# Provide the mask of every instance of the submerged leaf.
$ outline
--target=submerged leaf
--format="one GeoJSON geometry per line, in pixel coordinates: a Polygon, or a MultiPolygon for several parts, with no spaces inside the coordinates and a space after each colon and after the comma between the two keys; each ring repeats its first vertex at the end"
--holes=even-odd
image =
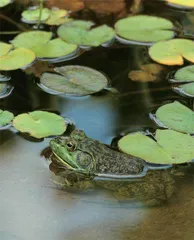
{"type": "Polygon", "coordinates": [[[12,46],[11,44],[3,43],[5,42],[0,42],[0,57],[4,56],[5,55],[11,50],[12,46]]]}
{"type": "Polygon", "coordinates": [[[90,30],[91,25],[93,25],[93,23],[85,21],[74,20],[74,21],[67,23],[64,24],[59,27],[57,32],[60,38],[61,38],[67,42],[79,45],[92,46],[99,46],[104,43],[109,41],[114,38],[115,33],[114,30],[106,25],[104,25],[94,28],[90,30]]]}
{"type": "Polygon", "coordinates": [[[35,111],[28,114],[27,113],[21,114],[15,117],[13,121],[13,126],[19,131],[23,133],[27,133],[31,136],[35,137],[36,138],[42,138],[55,135],[60,135],[64,133],[67,127],[65,122],[63,118],[60,116],[53,113],[48,112],[44,111],[35,111]]]}
{"type": "Polygon", "coordinates": [[[167,127],[174,130],[185,133],[194,133],[194,112],[182,104],[176,101],[175,102],[166,104],[160,107],[156,112],[156,116],[159,121],[167,127]]]}
{"type": "Polygon", "coordinates": [[[36,58],[35,54],[31,51],[27,49],[23,48],[19,48],[10,52],[6,55],[0,58],[0,70],[7,70],[5,71],[13,70],[17,69],[22,68],[32,63],[36,58]]]}
{"type": "Polygon", "coordinates": [[[118,145],[119,149],[123,152],[133,156],[138,157],[145,160],[146,161],[152,163],[163,164],[167,164],[172,163],[173,160],[168,152],[167,152],[159,145],[153,140],[149,137],[141,133],[133,133],[135,134],[130,134],[123,137],[119,140],[118,145]]]}
{"type": "Polygon", "coordinates": [[[190,161],[194,159],[194,138],[187,134],[180,133],[172,130],[157,130],[156,133],[156,137],[158,144],[164,148],[172,157],[173,158],[173,162],[171,163],[177,164],[184,163],[190,161]]]}
{"type": "MultiPolygon", "coordinates": [[[[23,21],[26,22],[30,23],[34,23],[38,22],[40,14],[40,10],[38,7],[37,9],[33,9],[27,10],[22,13],[23,21]]],[[[43,8],[41,12],[41,19],[39,20],[43,21],[47,20],[49,18],[50,14],[50,10],[46,8],[43,8]]]]}
{"type": "Polygon", "coordinates": [[[172,31],[173,27],[174,27],[172,23],[168,20],[163,18],[153,16],[143,15],[140,15],[136,16],[132,16],[122,19],[119,20],[115,25],[116,33],[120,36],[126,39],[135,41],[148,42],[155,42],[170,39],[174,37],[174,31],[172,31]]]}
{"type": "Polygon", "coordinates": [[[81,96],[91,94],[95,92],[97,92],[101,90],[105,87],[107,86],[108,82],[107,78],[101,73],[91,68],[86,67],[82,66],[78,66],[74,65],[76,66],[67,66],[56,68],[55,67],[55,71],[61,74],[44,73],[40,79],[40,83],[45,87],[51,90],[51,92],[54,91],[59,94],[65,94],[76,95],[81,96]]]}
{"type": "Polygon", "coordinates": [[[183,65],[184,61],[183,62],[183,58],[191,62],[194,62],[194,42],[190,40],[184,39],[172,39],[174,40],[165,41],[156,43],[151,46],[149,50],[149,54],[150,56],[153,60],[162,64],[171,65],[183,65]]]}
{"type": "Polygon", "coordinates": [[[8,124],[12,121],[14,117],[13,113],[12,113],[8,111],[4,111],[0,109],[0,127],[1,127],[8,124]]]}
{"type": "Polygon", "coordinates": [[[174,76],[177,81],[193,82],[194,80],[194,65],[189,65],[191,66],[187,66],[180,69],[175,73],[175,76],[174,76]]]}

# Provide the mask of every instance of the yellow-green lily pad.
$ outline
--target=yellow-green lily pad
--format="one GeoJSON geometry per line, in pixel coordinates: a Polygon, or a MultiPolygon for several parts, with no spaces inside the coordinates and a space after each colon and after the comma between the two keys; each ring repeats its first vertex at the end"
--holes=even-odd
{"type": "Polygon", "coordinates": [[[149,50],[149,54],[152,59],[157,62],[162,64],[169,65],[183,65],[184,61],[184,58],[189,61],[193,63],[194,63],[194,42],[190,40],[184,39],[174,39],[166,41],[158,42],[152,45],[149,50]]]}
{"type": "Polygon", "coordinates": [[[194,133],[194,112],[184,105],[178,102],[179,101],[174,101],[173,103],[169,103],[162,106],[156,111],[156,118],[165,126],[170,129],[175,130],[179,132],[186,133],[194,133]]]}
{"type": "Polygon", "coordinates": [[[50,15],[49,17],[44,23],[48,25],[60,25],[70,21],[72,21],[72,19],[68,18],[64,18],[68,16],[68,12],[67,10],[59,9],[53,9],[50,11],[50,15]]]}
{"type": "Polygon", "coordinates": [[[180,8],[182,7],[183,8],[194,8],[194,0],[166,0],[166,2],[172,4],[172,6],[173,6],[177,7],[176,6],[180,8]]]}
{"type": "Polygon", "coordinates": [[[5,55],[11,50],[12,46],[11,44],[3,43],[5,42],[0,42],[0,57],[4,56],[5,55]]]}
{"type": "Polygon", "coordinates": [[[1,127],[8,124],[12,121],[14,117],[13,113],[12,113],[8,111],[4,111],[0,109],[0,127],[1,127]]]}
{"type": "Polygon", "coordinates": [[[65,131],[67,126],[63,118],[60,116],[56,114],[44,111],[35,111],[27,114],[28,113],[21,114],[15,117],[13,121],[13,126],[19,131],[23,133],[27,133],[31,136],[39,139],[42,138],[51,136],[55,136],[63,134],[65,131]]]}
{"type": "Polygon", "coordinates": [[[13,0],[0,0],[0,8],[5,6],[13,2],[13,0]]]}
{"type": "Polygon", "coordinates": [[[159,145],[153,140],[149,137],[144,135],[144,134],[138,132],[136,133],[127,135],[121,138],[118,143],[118,146],[121,151],[127,154],[143,159],[148,162],[152,163],[161,164],[168,164],[173,162],[173,160],[169,153],[167,152],[159,145]]]}
{"type": "Polygon", "coordinates": [[[90,46],[99,46],[113,39],[115,35],[114,29],[106,25],[104,25],[94,28],[90,30],[90,28],[93,24],[91,22],[75,20],[70,22],[69,22],[62,25],[58,28],[57,32],[59,37],[66,41],[67,43],[71,43],[79,45],[90,46]]]}
{"type": "Polygon", "coordinates": [[[52,36],[52,32],[40,31],[36,30],[38,31],[31,31],[22,33],[18,35],[13,39],[12,44],[13,44],[15,48],[20,48],[20,47],[29,49],[33,51],[34,47],[37,47],[35,46],[45,44],[49,42],[52,36]]]}
{"type": "MultiPolygon", "coordinates": [[[[38,22],[40,13],[40,8],[36,8],[38,9],[30,9],[23,12],[22,13],[22,21],[25,22],[30,23],[34,23],[38,22]]],[[[49,18],[50,14],[50,10],[46,8],[43,8],[41,12],[41,17],[40,21],[42,22],[45,21],[49,18]]]]}
{"type": "Polygon", "coordinates": [[[172,157],[173,161],[172,163],[175,164],[179,164],[183,163],[188,162],[194,159],[194,138],[191,136],[187,134],[181,133],[171,130],[157,130],[156,133],[156,138],[159,145],[163,147],[172,157]]]}
{"type": "Polygon", "coordinates": [[[175,78],[174,80],[178,82],[194,82],[194,65],[189,65],[191,66],[187,66],[182,68],[177,71],[176,72],[174,76],[175,78]]]}
{"type": "Polygon", "coordinates": [[[116,22],[115,26],[115,30],[116,32],[119,36],[129,40],[135,41],[148,42],[155,42],[170,39],[174,37],[174,33],[173,29],[174,27],[171,21],[167,20],[168,19],[153,16],[143,15],[140,15],[136,16],[132,16],[122,19],[116,22]]]}
{"type": "Polygon", "coordinates": [[[6,70],[4,71],[14,70],[25,67],[26,66],[32,63],[36,58],[35,54],[31,51],[27,49],[23,48],[17,48],[19,49],[15,49],[2,57],[0,57],[0,70],[6,70]]]}
{"type": "Polygon", "coordinates": [[[44,44],[40,44],[34,47],[33,46],[33,50],[38,58],[55,58],[64,56],[72,53],[76,50],[78,46],[74,44],[69,44],[59,38],[52,40],[49,42],[44,44]]]}

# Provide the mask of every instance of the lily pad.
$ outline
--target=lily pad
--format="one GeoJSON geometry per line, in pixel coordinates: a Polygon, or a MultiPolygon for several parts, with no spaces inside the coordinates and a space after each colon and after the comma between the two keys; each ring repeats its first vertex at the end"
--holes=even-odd
{"type": "Polygon", "coordinates": [[[52,34],[51,32],[41,31],[28,31],[30,32],[25,32],[18,35],[13,39],[12,44],[13,44],[15,48],[20,48],[20,47],[29,49],[33,51],[33,49],[39,45],[45,44],[49,42],[52,36],[52,34]]]}
{"type": "Polygon", "coordinates": [[[56,114],[44,111],[35,111],[27,114],[28,113],[21,114],[15,117],[13,121],[13,126],[19,131],[23,133],[27,133],[31,136],[37,138],[42,138],[50,136],[55,136],[63,134],[65,131],[67,126],[63,118],[60,116],[56,114]]]}
{"type": "Polygon", "coordinates": [[[140,15],[136,16],[132,16],[122,19],[116,22],[115,27],[116,33],[121,37],[130,40],[139,42],[155,42],[170,39],[174,37],[174,31],[172,30],[174,27],[171,21],[168,20],[163,18],[152,16],[143,15],[140,15]]]}
{"type": "Polygon", "coordinates": [[[13,70],[17,69],[22,68],[32,63],[36,58],[35,54],[31,51],[27,49],[23,48],[19,48],[10,52],[6,55],[0,58],[0,70],[7,70],[5,71],[13,70]]]}
{"type": "Polygon", "coordinates": [[[74,20],[74,21],[67,23],[64,24],[59,27],[57,32],[60,38],[61,38],[67,42],[79,45],[90,46],[99,46],[109,41],[114,38],[115,34],[114,29],[111,28],[106,25],[104,25],[94,28],[90,30],[91,25],[93,24],[92,22],[82,21],[77,20],[79,21],[74,20]]]}
{"type": "Polygon", "coordinates": [[[9,96],[12,92],[14,88],[11,84],[4,83],[0,83],[0,99],[2,99],[9,96]]]}
{"type": "Polygon", "coordinates": [[[77,45],[73,44],[69,44],[65,42],[59,38],[52,40],[49,42],[44,44],[40,44],[34,47],[33,46],[33,50],[38,58],[55,58],[65,56],[70,54],[74,52],[78,47],[77,45]]]}
{"type": "Polygon", "coordinates": [[[157,142],[153,140],[149,137],[137,132],[137,133],[127,135],[120,139],[118,143],[118,146],[121,151],[130,155],[143,159],[148,162],[152,163],[161,164],[168,164],[173,162],[173,160],[169,153],[164,150],[161,146],[157,144],[157,142]]]}
{"type": "Polygon", "coordinates": [[[175,7],[182,8],[194,8],[194,1],[192,0],[186,0],[188,1],[182,0],[166,0],[166,2],[175,7]]]}
{"type": "Polygon", "coordinates": [[[175,77],[174,81],[179,82],[194,82],[194,65],[189,65],[191,66],[187,66],[180,69],[175,73],[174,77],[175,77]]]}
{"type": "Polygon", "coordinates": [[[12,113],[8,111],[4,111],[0,109],[0,127],[1,127],[8,124],[12,121],[14,117],[13,113],[12,113]]]}
{"type": "Polygon", "coordinates": [[[156,133],[156,137],[158,144],[164,148],[172,157],[173,158],[173,162],[171,163],[178,164],[188,162],[194,159],[194,138],[191,136],[187,134],[181,133],[171,130],[157,130],[156,133]]]}
{"type": "Polygon", "coordinates": [[[64,18],[68,16],[68,12],[67,10],[59,9],[53,9],[50,11],[50,15],[49,17],[45,22],[45,24],[50,25],[60,25],[66,23],[64,22],[69,22],[73,20],[69,18],[64,18]]]}
{"type": "Polygon", "coordinates": [[[3,43],[5,42],[0,42],[0,57],[4,56],[5,55],[11,50],[12,46],[11,44],[3,43]]]}
{"type": "Polygon", "coordinates": [[[177,87],[174,87],[174,90],[180,94],[180,95],[190,97],[194,97],[194,83],[190,83],[186,84],[182,84],[177,87]]]}
{"type": "Polygon", "coordinates": [[[194,42],[190,40],[184,39],[174,39],[172,40],[159,42],[152,45],[149,50],[149,54],[150,56],[153,60],[162,64],[169,65],[183,65],[184,61],[183,58],[184,58],[189,61],[194,63],[194,42]]]}
{"type": "MultiPolygon", "coordinates": [[[[22,13],[22,21],[27,23],[31,23],[33,24],[37,22],[38,22],[40,13],[40,8],[35,8],[37,9],[30,9],[23,12],[22,13]]],[[[42,22],[46,21],[49,17],[50,15],[50,10],[46,8],[43,8],[41,12],[41,17],[40,21],[42,22]]]]}
{"type": "Polygon", "coordinates": [[[194,133],[194,112],[184,105],[178,102],[179,101],[174,101],[173,103],[169,103],[162,106],[156,111],[156,118],[165,126],[170,129],[175,130],[179,132],[186,133],[194,133]]]}
{"type": "Polygon", "coordinates": [[[5,6],[13,2],[13,0],[0,0],[0,8],[5,6]]]}
{"type": "Polygon", "coordinates": [[[65,94],[77,96],[82,96],[92,94],[101,90],[107,86],[108,82],[107,78],[101,73],[94,69],[83,66],[79,66],[73,65],[75,66],[68,65],[70,66],[59,67],[54,70],[60,74],[44,73],[42,76],[40,80],[41,85],[40,86],[40,87],[44,86],[43,87],[44,92],[46,89],[44,88],[47,88],[47,92],[48,92],[52,94],[65,94]]]}

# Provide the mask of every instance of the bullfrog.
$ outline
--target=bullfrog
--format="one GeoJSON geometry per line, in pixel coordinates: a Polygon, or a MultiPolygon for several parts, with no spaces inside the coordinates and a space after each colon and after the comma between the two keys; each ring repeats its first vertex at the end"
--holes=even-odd
{"type": "Polygon", "coordinates": [[[96,173],[115,175],[122,176],[129,174],[133,175],[141,173],[145,165],[144,160],[129,155],[112,148],[111,147],[91,138],[87,137],[85,133],[82,130],[76,129],[68,136],[64,136],[55,138],[50,141],[50,147],[52,152],[50,155],[51,164],[49,169],[63,180],[63,185],[67,188],[74,188],[81,189],[90,188],[95,186],[99,186],[113,191],[117,199],[126,199],[143,201],[149,205],[164,202],[172,196],[176,189],[173,175],[168,170],[151,170],[147,172],[146,176],[129,181],[125,181],[121,179],[116,181],[108,180],[107,179],[95,180],[96,173]]]}

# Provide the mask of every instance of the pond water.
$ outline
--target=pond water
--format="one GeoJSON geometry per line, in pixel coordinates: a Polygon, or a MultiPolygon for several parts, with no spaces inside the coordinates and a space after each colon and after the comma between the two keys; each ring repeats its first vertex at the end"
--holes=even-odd
{"type": "MultiPolygon", "coordinates": [[[[112,240],[134,240],[138,239],[145,240],[151,239],[164,240],[170,239],[183,240],[194,240],[194,165],[182,170],[186,173],[180,176],[176,182],[177,191],[175,196],[167,203],[160,206],[148,207],[143,203],[139,205],[127,199],[120,201],[109,191],[101,189],[79,192],[66,191],[53,182],[53,173],[49,171],[48,165],[40,153],[49,143],[49,139],[39,142],[31,142],[7,130],[0,132],[0,190],[1,194],[0,207],[0,240],[31,240],[35,239],[62,240],[86,239],[95,240],[101,239],[112,240]]],[[[44,92],[36,85],[34,77],[20,70],[11,72],[11,81],[15,88],[12,94],[7,98],[0,100],[0,108],[9,110],[16,114],[41,109],[58,111],[62,115],[71,119],[75,122],[77,128],[84,130],[87,135],[109,145],[113,139],[123,133],[149,129],[156,129],[157,127],[149,118],[149,113],[166,102],[174,100],[183,100],[192,108],[193,102],[180,96],[171,90],[171,86],[163,75],[159,81],[151,83],[143,83],[131,81],[128,77],[129,72],[150,61],[145,53],[147,49],[143,47],[117,45],[109,48],[102,47],[87,51],[76,59],[55,65],[55,66],[70,65],[82,65],[91,67],[106,74],[110,79],[112,88],[117,89],[117,93],[106,90],[94,95],[83,97],[67,97],[53,96],[44,92]]],[[[179,13],[169,10],[169,15],[173,17],[179,13]]],[[[2,40],[11,38],[11,36],[2,36],[2,40]]],[[[150,12],[150,8],[144,10],[150,12]]]]}

